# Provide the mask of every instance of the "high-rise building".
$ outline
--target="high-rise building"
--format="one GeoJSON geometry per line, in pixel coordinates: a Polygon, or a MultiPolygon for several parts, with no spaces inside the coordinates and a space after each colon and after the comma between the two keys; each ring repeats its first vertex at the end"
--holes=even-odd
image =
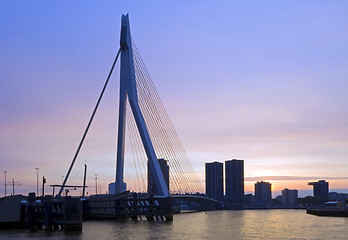
{"type": "Polygon", "coordinates": [[[268,204],[272,202],[271,189],[271,183],[262,181],[260,182],[255,183],[255,202],[257,203],[264,204],[268,204]]]}
{"type": "Polygon", "coordinates": [[[205,168],[206,172],[205,176],[206,188],[206,195],[211,198],[222,201],[223,199],[223,163],[221,163],[216,161],[214,162],[205,164],[205,168]]]}
{"type": "MultiPolygon", "coordinates": [[[[167,160],[166,160],[162,158],[160,159],[158,159],[159,164],[162,171],[163,176],[167,186],[169,192],[169,166],[167,160]]],[[[151,169],[148,161],[148,194],[154,194],[154,195],[158,194],[158,191],[155,184],[152,174],[151,169]]]]}
{"type": "Polygon", "coordinates": [[[238,160],[235,159],[231,160],[225,161],[225,184],[226,198],[227,202],[234,203],[243,203],[244,201],[244,160],[238,160]]]}
{"type": "Polygon", "coordinates": [[[282,206],[294,206],[298,205],[298,190],[292,190],[285,188],[286,189],[282,190],[282,206]]]}
{"type": "Polygon", "coordinates": [[[309,182],[308,185],[313,185],[313,189],[314,197],[321,198],[328,198],[329,194],[329,183],[324,180],[320,180],[317,182],[309,182]]]}

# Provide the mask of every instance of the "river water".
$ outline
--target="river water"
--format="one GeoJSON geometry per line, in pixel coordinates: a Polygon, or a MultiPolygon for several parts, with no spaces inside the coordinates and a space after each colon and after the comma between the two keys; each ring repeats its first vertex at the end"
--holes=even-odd
{"type": "Polygon", "coordinates": [[[87,221],[83,223],[83,230],[79,233],[65,233],[61,231],[48,232],[42,231],[31,232],[28,230],[0,230],[0,239],[139,239],[143,240],[152,239],[227,239],[243,240],[252,239],[268,240],[289,239],[318,240],[337,239],[341,240],[348,239],[348,218],[326,217],[320,217],[306,214],[305,210],[232,210],[230,211],[214,211],[206,212],[186,213],[174,215],[174,222],[158,222],[140,221],[136,222],[130,221],[87,221]]]}

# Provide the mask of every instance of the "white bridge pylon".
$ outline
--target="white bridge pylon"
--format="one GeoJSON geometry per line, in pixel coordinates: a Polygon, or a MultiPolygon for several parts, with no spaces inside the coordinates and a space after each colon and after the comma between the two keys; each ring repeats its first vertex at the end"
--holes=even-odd
{"type": "Polygon", "coordinates": [[[157,189],[160,196],[168,197],[169,195],[168,189],[152,143],[149,134],[144,118],[139,105],[135,75],[131,36],[130,31],[129,16],[128,15],[122,15],[121,32],[120,40],[121,58],[120,81],[120,92],[119,111],[118,134],[116,168],[116,174],[115,193],[119,193],[123,191],[125,183],[123,182],[124,178],[124,160],[125,138],[126,110],[126,101],[128,99],[141,139],[149,162],[149,166],[157,189]]]}

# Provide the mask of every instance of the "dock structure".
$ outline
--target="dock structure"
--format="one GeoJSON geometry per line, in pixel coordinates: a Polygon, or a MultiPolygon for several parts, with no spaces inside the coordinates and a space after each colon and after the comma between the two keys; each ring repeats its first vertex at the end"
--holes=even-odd
{"type": "Polygon", "coordinates": [[[28,196],[19,195],[0,198],[0,229],[15,228],[27,228],[33,230],[42,229],[49,230],[60,229],[76,231],[82,230],[82,204],[79,197],[74,197],[54,198],[50,195],[46,195],[45,197],[36,197],[35,193],[29,193],[28,196]]]}
{"type": "Polygon", "coordinates": [[[21,195],[11,196],[0,198],[0,229],[17,228],[27,228],[33,230],[44,229],[50,231],[60,229],[66,231],[81,231],[83,220],[99,219],[110,220],[127,219],[136,221],[138,220],[161,221],[173,221],[172,198],[155,197],[151,195],[126,192],[118,194],[94,195],[87,197],[66,197],[54,198],[51,194],[44,197],[36,197],[35,193],[29,193],[28,197],[21,195]]]}
{"type": "Polygon", "coordinates": [[[170,197],[165,198],[152,196],[153,195],[126,192],[112,195],[99,195],[91,196],[83,202],[83,218],[87,220],[92,219],[119,219],[145,220],[153,221],[151,220],[168,221],[173,220],[172,201],[170,197]]]}
{"type": "Polygon", "coordinates": [[[34,230],[39,229],[52,230],[59,229],[63,229],[67,231],[78,231],[82,230],[82,205],[79,197],[74,197],[54,198],[50,195],[46,195],[45,197],[36,197],[34,193],[30,193],[26,200],[22,201],[21,212],[22,210],[22,216],[21,223],[24,228],[28,228],[34,230]]]}
{"type": "Polygon", "coordinates": [[[319,216],[323,216],[340,217],[348,217],[348,208],[323,208],[321,209],[307,209],[307,214],[309,214],[319,216]]]}

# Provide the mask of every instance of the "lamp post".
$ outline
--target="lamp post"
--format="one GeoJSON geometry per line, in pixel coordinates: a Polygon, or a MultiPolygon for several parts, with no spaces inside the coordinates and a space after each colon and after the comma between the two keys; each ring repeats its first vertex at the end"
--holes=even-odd
{"type": "Polygon", "coordinates": [[[5,185],[4,183],[5,191],[5,198],[6,196],[6,188],[7,182],[6,177],[7,171],[4,171],[5,179],[5,185]]]}
{"type": "Polygon", "coordinates": [[[16,179],[12,179],[12,181],[7,183],[10,185],[12,185],[12,194],[14,197],[15,193],[15,186],[20,186],[21,184],[16,181],[14,180],[16,179]]]}
{"type": "Polygon", "coordinates": [[[97,181],[97,174],[95,174],[95,184],[96,196],[98,194],[97,181]]]}
{"type": "Polygon", "coordinates": [[[14,197],[14,190],[15,182],[13,178],[12,181],[12,186],[13,190],[12,193],[14,197]]]}
{"type": "Polygon", "coordinates": [[[42,184],[42,197],[46,196],[44,194],[44,186],[46,182],[46,179],[43,175],[42,184]]]}
{"type": "Polygon", "coordinates": [[[37,196],[39,196],[39,178],[38,180],[39,176],[39,168],[36,168],[37,172],[37,196]]]}
{"type": "Polygon", "coordinates": [[[85,197],[85,193],[86,181],[86,176],[87,168],[87,164],[84,164],[84,175],[83,188],[83,192],[82,196],[85,197]]]}

